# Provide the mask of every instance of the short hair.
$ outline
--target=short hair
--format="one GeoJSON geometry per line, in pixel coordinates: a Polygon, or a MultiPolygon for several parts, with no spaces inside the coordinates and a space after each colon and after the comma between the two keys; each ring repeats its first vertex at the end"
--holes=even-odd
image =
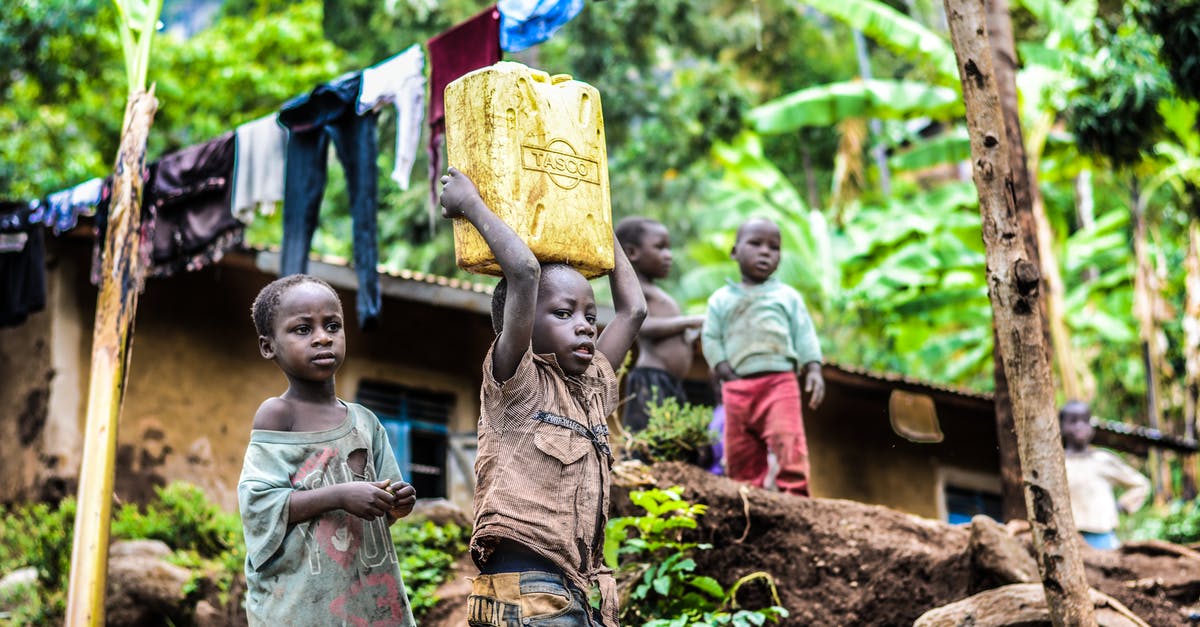
{"type": "MultiPolygon", "coordinates": [[[[499,336],[503,330],[504,318],[504,310],[506,302],[508,282],[506,278],[501,278],[493,292],[491,304],[491,317],[494,333],[499,336]]],[[[559,271],[569,270],[579,272],[569,265],[561,263],[546,263],[541,265],[541,277],[539,281],[539,292],[540,290],[540,281],[549,274],[559,271]]]]}
{"type": "Polygon", "coordinates": [[[253,302],[251,309],[252,320],[259,336],[267,336],[271,335],[276,314],[280,300],[283,294],[291,288],[301,284],[310,283],[322,286],[329,290],[334,296],[341,307],[341,301],[335,289],[322,279],[306,274],[293,274],[276,279],[261,289],[253,302]]]}
{"type": "Polygon", "coordinates": [[[658,221],[648,218],[637,216],[631,216],[623,219],[616,224],[614,231],[616,236],[622,247],[635,246],[640,246],[648,228],[653,225],[662,225],[658,221]]]}
{"type": "Polygon", "coordinates": [[[1090,414],[1091,410],[1089,404],[1079,400],[1070,400],[1064,404],[1059,413],[1059,417],[1060,423],[1065,417],[1066,413],[1070,410],[1082,411],[1084,413],[1090,414]]]}
{"type": "Polygon", "coordinates": [[[745,229],[753,224],[760,223],[768,224],[775,228],[777,231],[781,231],[778,224],[773,220],[769,218],[759,216],[755,216],[748,219],[741,223],[738,228],[735,235],[735,242],[741,242],[745,229]]]}

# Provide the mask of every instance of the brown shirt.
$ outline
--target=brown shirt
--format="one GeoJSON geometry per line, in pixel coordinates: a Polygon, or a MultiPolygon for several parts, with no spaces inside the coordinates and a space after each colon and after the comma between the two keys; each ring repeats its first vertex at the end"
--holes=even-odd
{"type": "Polygon", "coordinates": [[[492,373],[492,349],[484,362],[476,465],[475,524],[471,547],[476,563],[484,564],[499,541],[505,538],[519,543],[557,565],[585,593],[594,582],[600,585],[605,623],[616,627],[615,583],[603,560],[603,540],[609,505],[611,453],[608,447],[606,419],[618,402],[617,379],[607,359],[599,353],[582,376],[565,376],[553,356],[525,353],[511,379],[499,383],[492,373]]]}

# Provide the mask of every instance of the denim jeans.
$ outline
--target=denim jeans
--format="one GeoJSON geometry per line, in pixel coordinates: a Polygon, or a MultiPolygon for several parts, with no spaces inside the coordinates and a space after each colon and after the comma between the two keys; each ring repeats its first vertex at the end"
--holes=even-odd
{"type": "Polygon", "coordinates": [[[594,618],[586,596],[560,574],[540,571],[524,571],[478,576],[472,583],[472,593],[467,600],[468,626],[475,627],[582,627],[601,624],[594,618]]]}
{"type": "Polygon", "coordinates": [[[352,218],[354,262],[358,283],[356,309],[360,328],[369,329],[377,326],[381,302],[378,273],[377,222],[377,114],[371,111],[359,117],[355,109],[362,74],[356,73],[338,78],[286,103],[279,114],[279,122],[289,129],[286,155],[281,262],[281,275],[287,275],[307,272],[309,252],[327,180],[328,146],[332,140],[336,155],[344,169],[352,218]]]}

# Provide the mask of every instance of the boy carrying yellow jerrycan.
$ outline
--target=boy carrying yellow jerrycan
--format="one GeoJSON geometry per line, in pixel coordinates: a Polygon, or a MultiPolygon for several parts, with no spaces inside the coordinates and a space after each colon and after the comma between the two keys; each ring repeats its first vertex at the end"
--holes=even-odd
{"type": "MultiPolygon", "coordinates": [[[[569,75],[553,75],[512,62],[503,62],[465,74],[445,87],[447,161],[474,181],[485,204],[523,239],[540,262],[568,264],[590,279],[612,271],[614,264],[613,231],[604,127],[598,90],[588,84],[573,80],[569,75]]],[[[453,226],[457,266],[479,274],[500,275],[500,268],[482,236],[465,219],[456,218],[453,226]]]]}

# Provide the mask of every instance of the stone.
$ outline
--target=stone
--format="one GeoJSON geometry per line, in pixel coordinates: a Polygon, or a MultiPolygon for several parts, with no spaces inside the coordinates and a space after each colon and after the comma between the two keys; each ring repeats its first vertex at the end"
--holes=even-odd
{"type": "Polygon", "coordinates": [[[472,520],[462,509],[449,500],[440,498],[419,500],[413,510],[412,516],[428,520],[439,526],[444,526],[451,523],[467,529],[472,526],[472,520]]]}
{"type": "Polygon", "coordinates": [[[984,585],[976,586],[975,589],[1018,583],[1029,583],[1040,582],[1036,561],[1023,542],[1011,535],[1006,528],[987,516],[977,515],[971,520],[968,546],[974,581],[984,585]]]}
{"type": "Polygon", "coordinates": [[[191,580],[192,574],[188,569],[168,563],[158,557],[143,555],[124,555],[109,560],[106,604],[107,624],[111,626],[126,626],[164,624],[164,618],[175,624],[187,623],[190,612],[186,605],[185,585],[191,580]]]}
{"type": "MultiPolygon", "coordinates": [[[[985,591],[967,598],[926,612],[915,621],[913,627],[1017,627],[1052,626],[1043,588],[1039,582],[1008,585],[985,591]]],[[[1117,600],[1091,588],[1089,592],[1093,603],[1098,627],[1150,627],[1117,600]]]]}
{"type": "Polygon", "coordinates": [[[167,544],[158,540],[138,539],[136,540],[124,540],[113,542],[109,549],[109,559],[128,557],[165,558],[173,552],[167,544]]]}

